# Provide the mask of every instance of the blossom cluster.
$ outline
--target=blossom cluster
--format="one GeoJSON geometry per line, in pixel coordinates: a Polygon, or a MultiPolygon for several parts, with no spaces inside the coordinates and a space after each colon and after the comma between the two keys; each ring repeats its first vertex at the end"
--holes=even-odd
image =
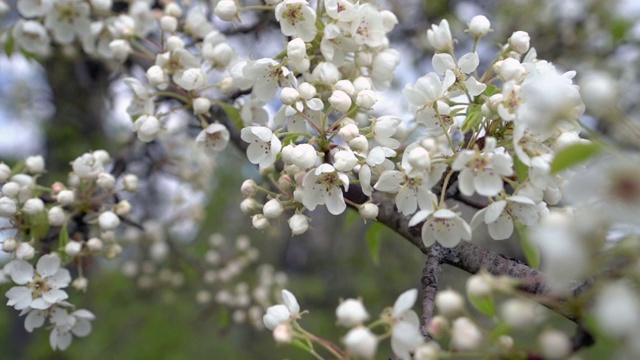
{"type": "Polygon", "coordinates": [[[7,304],[25,315],[25,327],[30,332],[43,325],[46,319],[53,325],[50,339],[52,348],[66,349],[71,343],[72,335],[87,336],[92,328],[89,322],[95,317],[87,310],[74,310],[74,306],[67,301],[69,295],[65,289],[70,285],[77,290],[86,291],[90,281],[82,275],[82,262],[78,260],[78,274],[73,280],[70,272],[64,266],[83,257],[103,256],[107,258],[117,257],[122,251],[122,247],[116,240],[114,231],[121,225],[121,218],[130,214],[132,206],[127,200],[113,200],[116,193],[136,192],[139,178],[131,174],[122,175],[119,182],[108,170],[110,156],[104,149],[80,155],[71,163],[72,170],[67,185],[57,182],[49,187],[37,185],[39,179],[46,171],[44,159],[40,156],[32,156],[12,168],[0,162],[1,195],[0,200],[0,215],[10,225],[5,228],[8,235],[2,242],[2,250],[12,258],[2,269],[3,283],[17,284],[6,292],[7,304]],[[92,231],[84,233],[78,227],[90,227],[92,231]]]}

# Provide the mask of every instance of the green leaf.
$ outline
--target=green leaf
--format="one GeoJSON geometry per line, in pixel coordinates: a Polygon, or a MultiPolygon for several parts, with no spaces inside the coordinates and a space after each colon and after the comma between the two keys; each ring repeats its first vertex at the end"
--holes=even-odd
{"type": "Polygon", "coordinates": [[[28,221],[30,228],[30,235],[36,239],[40,239],[47,235],[49,228],[49,224],[46,212],[43,211],[35,215],[30,216],[28,221]]]}
{"type": "Polygon", "coordinates": [[[238,128],[239,129],[244,128],[243,123],[241,118],[239,109],[231,105],[227,104],[220,104],[220,105],[222,109],[225,113],[233,122],[238,128]]]}
{"type": "Polygon", "coordinates": [[[551,164],[551,173],[554,174],[583,162],[594,156],[603,150],[602,146],[596,143],[576,143],[578,144],[571,145],[559,151],[551,164]]]}
{"type": "Polygon", "coordinates": [[[59,245],[62,249],[69,241],[69,235],[67,227],[67,222],[65,222],[62,227],[59,234],[59,245]]]}
{"type": "Polygon", "coordinates": [[[385,228],[382,224],[377,222],[373,222],[369,227],[366,233],[365,237],[369,250],[372,260],[377,266],[379,263],[379,257],[381,245],[382,237],[382,233],[385,228]]]}
{"type": "Polygon", "coordinates": [[[11,31],[7,31],[7,35],[6,40],[4,47],[4,51],[9,58],[13,52],[14,47],[15,43],[15,40],[11,31]]]}
{"type": "Polygon", "coordinates": [[[520,237],[521,247],[527,262],[531,267],[535,269],[539,269],[540,261],[540,254],[538,249],[528,236],[528,230],[523,224],[518,221],[515,225],[520,237]]]}
{"type": "Polygon", "coordinates": [[[506,322],[501,321],[491,332],[489,337],[495,340],[499,338],[499,337],[503,335],[507,335],[511,333],[511,329],[508,324],[504,323],[506,322]]]}
{"type": "Polygon", "coordinates": [[[528,168],[519,158],[515,157],[514,158],[514,166],[518,179],[520,183],[524,183],[527,180],[528,176],[528,168]]]}
{"type": "Polygon", "coordinates": [[[482,95],[489,97],[498,92],[498,88],[497,87],[492,85],[488,85],[484,92],[483,91],[482,95]]]}
{"type": "Polygon", "coordinates": [[[347,230],[351,228],[357,219],[361,218],[358,211],[357,211],[353,209],[348,209],[347,213],[344,219],[343,226],[343,230],[347,231],[347,230]]]}
{"type": "Polygon", "coordinates": [[[479,105],[475,105],[471,104],[467,109],[467,115],[463,123],[461,130],[464,133],[468,131],[473,129],[477,129],[481,122],[483,118],[481,111],[481,107],[479,105]]]}
{"type": "Polygon", "coordinates": [[[477,296],[467,295],[470,302],[477,310],[486,315],[490,317],[495,316],[495,305],[493,299],[493,297],[489,296],[475,297],[477,296]]]}

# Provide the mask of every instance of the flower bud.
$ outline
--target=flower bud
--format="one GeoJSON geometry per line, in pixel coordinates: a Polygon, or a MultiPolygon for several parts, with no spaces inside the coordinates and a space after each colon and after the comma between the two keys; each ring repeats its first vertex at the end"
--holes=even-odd
{"type": "Polygon", "coordinates": [[[71,285],[77,290],[80,291],[86,291],[89,281],[86,277],[80,276],[73,281],[71,285]]]}
{"type": "Polygon", "coordinates": [[[8,165],[7,165],[4,163],[0,163],[0,182],[4,182],[7,181],[7,180],[11,174],[11,170],[8,165]]]}
{"type": "Polygon", "coordinates": [[[339,130],[338,135],[341,136],[344,141],[348,142],[360,135],[358,126],[354,124],[348,124],[344,126],[339,130]]]}
{"type": "Polygon", "coordinates": [[[378,100],[376,93],[372,90],[363,90],[359,92],[358,93],[356,100],[356,104],[362,109],[368,110],[372,109],[372,108],[378,100]]]}
{"type": "Polygon", "coordinates": [[[369,143],[366,137],[362,135],[359,135],[348,142],[353,151],[367,152],[369,147],[369,143]]]}
{"type": "Polygon", "coordinates": [[[284,210],[284,209],[281,203],[276,199],[270,199],[263,207],[263,213],[265,217],[270,218],[277,218],[281,215],[284,210]]]}
{"type": "Polygon", "coordinates": [[[123,177],[123,180],[124,190],[128,192],[136,192],[138,188],[138,178],[136,175],[132,174],[128,174],[123,177]]]}
{"type": "Polygon", "coordinates": [[[304,233],[308,230],[309,226],[307,217],[305,215],[299,214],[294,214],[288,221],[289,226],[292,232],[292,235],[299,235],[304,233]]]}
{"type": "Polygon", "coordinates": [[[44,172],[45,168],[44,158],[42,156],[38,155],[39,156],[33,156],[27,157],[26,161],[25,162],[26,167],[29,173],[35,174],[39,174],[44,172]]]}
{"type": "Polygon", "coordinates": [[[121,200],[121,201],[117,203],[114,209],[116,214],[120,216],[124,216],[130,213],[132,207],[128,200],[121,200]]]}
{"type": "Polygon", "coordinates": [[[80,242],[76,241],[69,241],[65,246],[65,253],[70,256],[73,257],[79,255],[82,249],[82,245],[80,242]]]}
{"type": "Polygon", "coordinates": [[[356,95],[356,91],[354,86],[352,82],[349,80],[341,80],[337,82],[333,85],[333,90],[340,90],[344,92],[350,96],[352,96],[356,95]]]}
{"type": "Polygon", "coordinates": [[[16,198],[20,192],[21,188],[21,187],[18,183],[12,181],[5,183],[2,187],[2,194],[5,196],[12,198],[16,198]]]}
{"type": "Polygon", "coordinates": [[[430,161],[430,154],[426,149],[421,146],[418,146],[409,151],[408,157],[408,161],[411,166],[416,170],[425,170],[429,168],[431,164],[430,161]]]}
{"type": "Polygon", "coordinates": [[[124,62],[127,58],[131,51],[131,47],[128,41],[121,39],[117,39],[109,42],[109,47],[113,55],[114,59],[119,60],[117,61],[124,62]]]}
{"type": "Polygon", "coordinates": [[[253,198],[245,198],[240,204],[240,208],[243,213],[247,214],[251,213],[257,209],[259,205],[258,204],[253,198]]]}
{"type": "Polygon", "coordinates": [[[177,35],[173,35],[168,37],[165,41],[165,43],[167,50],[171,51],[175,51],[175,50],[184,48],[185,44],[183,40],[178,36],[177,35]]]}
{"type": "Polygon", "coordinates": [[[453,290],[444,290],[437,293],[435,300],[435,304],[440,313],[445,316],[450,317],[458,314],[464,311],[465,307],[464,302],[464,298],[460,294],[453,290]]]}
{"type": "Polygon", "coordinates": [[[176,3],[172,2],[167,4],[164,10],[166,14],[176,18],[178,18],[182,17],[183,13],[183,11],[181,7],[176,3]]]}
{"type": "Polygon", "coordinates": [[[317,157],[317,153],[315,149],[312,145],[306,144],[295,145],[289,145],[285,146],[282,150],[282,157],[285,163],[294,165],[301,169],[306,169],[310,168],[315,165],[317,157]]]}
{"type": "Polygon", "coordinates": [[[378,215],[379,211],[379,210],[378,206],[372,203],[368,202],[359,207],[359,212],[361,216],[365,219],[376,219],[378,215]]]}
{"type": "Polygon", "coordinates": [[[243,182],[241,186],[241,193],[247,196],[251,196],[255,195],[257,190],[257,186],[256,182],[252,179],[248,179],[243,182]]]}
{"type": "Polygon", "coordinates": [[[99,13],[106,13],[111,10],[112,5],[112,1],[110,0],[91,0],[90,3],[93,10],[99,13]]]}
{"type": "Polygon", "coordinates": [[[178,23],[177,19],[172,16],[166,15],[161,17],[160,22],[161,29],[166,32],[172,33],[176,31],[178,23]]]}
{"type": "Polygon", "coordinates": [[[481,332],[477,326],[469,319],[465,317],[460,317],[453,322],[452,329],[452,344],[455,349],[461,351],[475,351],[482,345],[483,337],[481,332]]]}
{"type": "Polygon", "coordinates": [[[56,198],[57,202],[64,206],[64,205],[68,205],[72,204],[75,200],[75,195],[73,191],[71,190],[62,190],[57,194],[56,198]]]}
{"type": "Polygon", "coordinates": [[[293,338],[293,331],[290,325],[288,323],[286,324],[281,324],[275,327],[273,331],[273,336],[276,343],[281,344],[287,344],[291,342],[293,338]]]}
{"type": "Polygon", "coordinates": [[[252,216],[252,226],[258,230],[263,230],[269,227],[270,225],[268,220],[264,215],[260,214],[257,214],[252,216]]]}
{"type": "Polygon", "coordinates": [[[191,68],[184,71],[181,76],[175,77],[174,75],[174,82],[179,86],[185,90],[189,91],[193,90],[198,91],[206,87],[208,82],[208,77],[206,73],[202,70],[198,68],[191,68]]]}
{"type": "Polygon", "coordinates": [[[334,154],[334,168],[339,171],[346,172],[350,172],[357,165],[358,161],[353,152],[349,150],[341,150],[334,154]]]}
{"type": "Polygon", "coordinates": [[[449,323],[448,319],[443,316],[437,315],[432,318],[428,325],[427,330],[429,334],[435,338],[439,338],[444,335],[449,327],[449,323]]]}
{"type": "Polygon", "coordinates": [[[96,183],[101,189],[106,190],[111,190],[115,188],[115,184],[116,182],[114,176],[109,173],[105,172],[101,172],[98,176],[96,180],[96,183]]]}
{"type": "Polygon", "coordinates": [[[133,125],[133,129],[137,134],[138,140],[145,142],[149,142],[153,141],[160,131],[161,127],[160,123],[156,117],[154,116],[143,115],[136,120],[133,125]]]}
{"type": "Polygon", "coordinates": [[[287,55],[290,60],[298,61],[303,59],[307,57],[306,50],[307,50],[305,42],[301,38],[296,38],[288,42],[287,47],[287,55]]]}
{"type": "Polygon", "coordinates": [[[199,97],[195,99],[194,99],[192,104],[193,110],[194,115],[204,114],[208,112],[211,106],[211,103],[209,99],[204,97],[199,97]]]}
{"type": "Polygon", "coordinates": [[[312,98],[316,96],[317,92],[316,88],[311,84],[307,82],[302,82],[298,87],[298,91],[300,95],[301,98],[307,100],[312,98]]]}
{"type": "Polygon", "coordinates": [[[347,299],[340,303],[336,310],[337,324],[347,327],[352,327],[361,324],[369,318],[369,315],[364,306],[361,300],[351,299],[347,299]]]}
{"type": "Polygon", "coordinates": [[[483,297],[490,296],[492,292],[492,287],[490,283],[486,280],[484,276],[480,274],[476,274],[468,278],[466,285],[466,288],[468,295],[476,297],[483,297]]]}
{"type": "Polygon", "coordinates": [[[0,216],[3,217],[10,217],[16,214],[17,210],[17,206],[16,201],[8,197],[4,196],[0,198],[0,216]]]}
{"type": "Polygon", "coordinates": [[[368,359],[374,357],[377,351],[378,341],[377,337],[367,327],[359,326],[350,330],[345,336],[343,340],[344,344],[350,355],[368,359]]]}
{"type": "Polygon", "coordinates": [[[16,249],[18,245],[17,241],[13,238],[8,238],[4,240],[2,244],[2,250],[6,252],[12,252],[16,249]]]}
{"type": "Polygon", "coordinates": [[[348,94],[340,90],[335,90],[329,98],[329,102],[337,111],[342,112],[347,112],[351,106],[352,101],[348,94]]]}
{"type": "Polygon", "coordinates": [[[468,29],[469,33],[478,38],[483,36],[487,34],[490,30],[490,22],[484,15],[478,15],[473,17],[470,21],[468,25],[468,29]]]}
{"type": "Polygon", "coordinates": [[[323,82],[329,84],[333,84],[337,82],[341,78],[341,74],[339,70],[336,65],[330,62],[321,62],[316,66],[312,72],[312,80],[317,81],[323,82]]]}
{"type": "Polygon", "coordinates": [[[267,310],[263,317],[263,323],[267,329],[274,330],[277,326],[288,323],[290,316],[290,312],[286,305],[282,304],[277,304],[279,305],[270,306],[267,310]]]}
{"type": "Polygon", "coordinates": [[[526,71],[525,67],[517,60],[512,58],[508,58],[493,65],[497,68],[497,71],[502,79],[506,81],[514,80],[515,81],[520,81],[523,77],[526,71]]]}
{"type": "Polygon", "coordinates": [[[21,242],[15,251],[15,255],[17,259],[25,260],[29,260],[33,258],[35,255],[35,250],[31,244],[25,242],[21,242]]]}
{"type": "Polygon", "coordinates": [[[87,239],[86,245],[89,250],[90,251],[94,253],[97,252],[101,251],[103,248],[103,243],[101,239],[93,237],[88,240],[87,239]]]}
{"type": "Polygon", "coordinates": [[[110,211],[105,211],[99,215],[98,220],[99,227],[104,231],[113,230],[120,225],[120,220],[118,216],[114,213],[110,211]]]}
{"type": "Polygon", "coordinates": [[[290,87],[286,87],[284,88],[283,88],[280,95],[280,99],[283,104],[288,105],[292,105],[297,101],[299,100],[300,96],[299,91],[294,88],[290,87]]]}
{"type": "Polygon", "coordinates": [[[235,1],[231,0],[220,0],[217,4],[214,10],[215,15],[222,20],[227,21],[233,21],[237,14],[238,9],[235,1]]]}
{"type": "Polygon", "coordinates": [[[26,213],[30,215],[35,215],[43,211],[44,211],[44,204],[42,200],[38,198],[29,198],[24,204],[22,210],[26,213]]]}
{"type": "Polygon", "coordinates": [[[168,76],[161,67],[157,65],[152,65],[146,72],[146,78],[150,85],[156,87],[160,89],[165,89],[168,85],[168,76]]]}
{"type": "Polygon", "coordinates": [[[543,358],[549,360],[557,360],[566,359],[571,354],[572,348],[571,343],[567,335],[560,331],[551,329],[545,331],[539,336],[539,341],[543,358]]]}
{"type": "Polygon", "coordinates": [[[508,41],[509,46],[517,52],[517,53],[522,54],[526,53],[529,49],[530,45],[530,37],[528,33],[523,31],[517,31],[512,34],[508,41]]]}
{"type": "Polygon", "coordinates": [[[112,243],[106,250],[105,257],[108,259],[113,259],[118,257],[122,252],[123,251],[122,246],[116,243],[112,243]]]}
{"type": "Polygon", "coordinates": [[[438,355],[439,349],[437,343],[433,342],[428,343],[424,344],[415,349],[414,354],[414,360],[439,360],[439,353],[438,355]]]}
{"type": "Polygon", "coordinates": [[[59,206],[54,206],[49,209],[47,217],[48,221],[51,226],[62,226],[66,220],[66,216],[63,209],[59,206]]]}
{"type": "Polygon", "coordinates": [[[536,319],[539,314],[536,310],[534,303],[520,299],[514,298],[506,301],[502,304],[501,311],[501,316],[509,326],[515,329],[524,329],[531,326],[536,323],[536,319]]]}

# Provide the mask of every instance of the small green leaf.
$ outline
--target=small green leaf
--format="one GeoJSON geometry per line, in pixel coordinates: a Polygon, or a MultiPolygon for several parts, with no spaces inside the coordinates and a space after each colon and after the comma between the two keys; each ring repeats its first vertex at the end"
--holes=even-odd
{"type": "Polygon", "coordinates": [[[484,92],[481,95],[489,97],[498,92],[498,88],[496,86],[492,85],[488,85],[484,92]]]}
{"type": "Polygon", "coordinates": [[[62,227],[59,234],[59,245],[62,249],[69,241],[69,235],[67,227],[67,223],[65,222],[62,227]]]}
{"type": "Polygon", "coordinates": [[[477,310],[486,315],[490,317],[495,316],[495,305],[492,297],[488,296],[476,297],[477,296],[467,295],[470,302],[477,310]]]}
{"type": "Polygon", "coordinates": [[[366,233],[365,237],[369,250],[372,260],[377,266],[379,263],[379,257],[381,245],[382,235],[382,231],[386,228],[382,224],[377,222],[373,222],[369,227],[366,233]]]}
{"type": "Polygon", "coordinates": [[[524,183],[527,180],[528,176],[528,168],[519,158],[515,157],[514,158],[514,166],[518,179],[520,183],[524,183]]]}
{"type": "Polygon", "coordinates": [[[494,340],[498,339],[499,337],[503,335],[507,335],[511,333],[511,329],[508,324],[504,323],[506,322],[501,321],[491,332],[489,337],[494,340]]]}
{"type": "Polygon", "coordinates": [[[11,31],[7,31],[7,35],[5,44],[4,46],[4,50],[7,56],[10,57],[13,52],[15,41],[15,40],[11,31]]]}
{"type": "Polygon", "coordinates": [[[239,129],[243,127],[243,123],[241,118],[239,109],[231,105],[227,104],[220,104],[220,105],[222,109],[225,113],[239,129]]]}
{"type": "Polygon", "coordinates": [[[467,109],[467,115],[463,124],[461,130],[464,133],[468,131],[473,129],[477,129],[481,122],[483,118],[481,111],[481,107],[479,105],[475,105],[471,104],[467,109]]]}
{"type": "Polygon", "coordinates": [[[47,216],[44,211],[34,215],[30,216],[28,221],[30,228],[30,235],[36,239],[40,239],[46,236],[49,230],[49,224],[47,216]]]}
{"type": "Polygon", "coordinates": [[[596,143],[576,143],[561,150],[557,153],[551,164],[551,173],[557,173],[583,162],[594,156],[603,150],[602,146],[596,143]]]}
{"type": "Polygon", "coordinates": [[[347,231],[347,230],[351,228],[357,219],[361,218],[358,211],[357,211],[353,209],[348,209],[347,213],[344,219],[343,226],[343,230],[347,231]]]}
{"type": "Polygon", "coordinates": [[[520,222],[516,222],[516,228],[519,234],[521,245],[522,250],[524,254],[526,260],[529,265],[530,266],[535,269],[539,269],[540,261],[540,254],[538,248],[532,242],[528,235],[528,231],[526,227],[520,222]]]}

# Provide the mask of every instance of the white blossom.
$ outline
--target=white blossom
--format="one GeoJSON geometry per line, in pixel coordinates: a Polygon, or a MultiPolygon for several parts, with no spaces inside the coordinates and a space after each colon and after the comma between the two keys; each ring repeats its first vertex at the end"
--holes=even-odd
{"type": "Polygon", "coordinates": [[[224,125],[218,123],[214,123],[209,125],[198,134],[195,140],[197,146],[209,154],[214,154],[225,149],[230,139],[230,134],[228,130],[224,125]]]}
{"type": "Polygon", "coordinates": [[[17,310],[25,309],[29,307],[41,310],[47,309],[54,304],[64,300],[68,297],[67,293],[61,289],[67,287],[71,280],[69,271],[61,267],[61,261],[58,256],[48,254],[42,256],[38,261],[35,270],[32,265],[22,260],[13,260],[9,266],[9,272],[13,281],[20,286],[12,287],[6,294],[8,300],[7,305],[12,306],[17,310]]]}
{"type": "Polygon", "coordinates": [[[336,316],[338,324],[346,327],[352,327],[361,324],[369,318],[369,315],[364,306],[361,300],[357,299],[347,299],[342,301],[336,309],[336,316]]]}
{"type": "Polygon", "coordinates": [[[315,38],[317,31],[315,24],[316,17],[316,13],[308,4],[307,0],[284,0],[276,6],[275,11],[276,20],[280,23],[282,33],[286,36],[297,36],[306,42],[310,42],[315,38]]]}
{"type": "Polygon", "coordinates": [[[282,145],[278,138],[269,128],[261,126],[249,126],[251,127],[246,127],[241,130],[241,139],[249,144],[247,151],[247,156],[250,162],[258,165],[263,168],[273,165],[279,152],[280,152],[282,145]]]}
{"type": "Polygon", "coordinates": [[[317,205],[326,205],[329,212],[335,215],[341,214],[346,209],[341,186],[347,191],[349,186],[349,180],[346,174],[337,171],[331,164],[322,164],[315,169],[309,171],[305,176],[302,184],[304,189],[302,203],[310,210],[314,210],[317,205]]]}
{"type": "Polygon", "coordinates": [[[436,241],[445,247],[454,247],[463,239],[469,241],[472,234],[470,226],[456,213],[447,209],[438,209],[437,211],[427,210],[418,211],[410,220],[409,227],[414,226],[423,221],[425,221],[422,227],[421,234],[422,240],[425,246],[432,246],[436,241]]]}

